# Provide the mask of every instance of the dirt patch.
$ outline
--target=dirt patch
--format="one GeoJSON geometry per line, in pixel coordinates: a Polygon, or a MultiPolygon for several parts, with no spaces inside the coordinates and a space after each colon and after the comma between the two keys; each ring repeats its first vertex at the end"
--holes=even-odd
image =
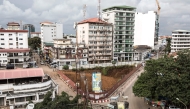
{"type": "MultiPolygon", "coordinates": [[[[103,91],[110,89],[115,84],[124,76],[128,74],[129,72],[133,70],[134,66],[118,66],[116,67],[107,67],[105,68],[107,72],[106,75],[103,75],[102,73],[102,90],[105,90],[103,91]]],[[[86,78],[88,81],[88,88],[91,93],[92,89],[92,73],[95,72],[101,72],[101,73],[103,72],[103,68],[98,68],[94,69],[90,69],[90,70],[85,69],[84,71],[80,71],[79,73],[83,73],[84,74],[85,72],[86,78]]],[[[64,70],[63,73],[73,81],[76,81],[76,71],[66,70],[64,70]]],[[[84,82],[82,81],[80,81],[80,89],[81,87],[84,91],[84,82]]],[[[77,78],[80,78],[80,76],[77,76],[77,78]]]]}

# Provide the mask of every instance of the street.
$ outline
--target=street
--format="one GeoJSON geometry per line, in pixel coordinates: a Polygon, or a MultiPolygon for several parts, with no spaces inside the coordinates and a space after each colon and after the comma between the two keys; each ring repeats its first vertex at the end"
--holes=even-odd
{"type": "Polygon", "coordinates": [[[56,84],[58,84],[58,86],[59,94],[58,92],[59,96],[62,92],[63,91],[67,93],[71,96],[75,97],[76,95],[76,93],[75,93],[61,80],[57,74],[57,72],[55,71],[52,70],[54,69],[47,67],[49,66],[42,65],[40,64],[40,60],[39,55],[35,54],[34,58],[35,60],[38,64],[36,64],[40,67],[38,68],[42,68],[45,74],[49,75],[56,84]]]}

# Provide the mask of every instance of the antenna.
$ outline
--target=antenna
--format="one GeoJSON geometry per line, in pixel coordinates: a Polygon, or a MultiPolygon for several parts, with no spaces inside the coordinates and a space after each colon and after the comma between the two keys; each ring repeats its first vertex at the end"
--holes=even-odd
{"type": "Polygon", "coordinates": [[[100,15],[101,17],[100,12],[100,8],[101,10],[100,4],[100,0],[98,0],[98,4],[99,2],[98,7],[98,17],[100,21],[100,15]]]}
{"type": "Polygon", "coordinates": [[[84,4],[83,9],[83,16],[85,20],[86,14],[86,6],[87,8],[86,4],[84,4]]]}

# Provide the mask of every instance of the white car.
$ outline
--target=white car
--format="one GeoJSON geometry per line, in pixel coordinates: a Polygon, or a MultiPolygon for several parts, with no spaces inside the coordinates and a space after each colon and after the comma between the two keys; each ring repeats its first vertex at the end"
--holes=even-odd
{"type": "Polygon", "coordinates": [[[181,108],[177,108],[176,106],[169,106],[169,109],[179,109],[181,108]]]}
{"type": "Polygon", "coordinates": [[[44,62],[41,62],[41,65],[44,65],[44,62]]]}

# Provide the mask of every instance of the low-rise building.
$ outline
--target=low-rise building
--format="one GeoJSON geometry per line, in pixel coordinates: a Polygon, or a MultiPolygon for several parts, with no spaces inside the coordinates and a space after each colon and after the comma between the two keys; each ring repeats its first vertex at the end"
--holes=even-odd
{"type": "Polygon", "coordinates": [[[83,43],[78,43],[78,46],[76,51],[76,46],[77,44],[71,41],[73,40],[69,39],[54,39],[54,49],[52,50],[55,50],[53,56],[55,60],[56,58],[58,63],[59,61],[59,69],[63,69],[61,68],[65,65],[69,65],[74,66],[76,65],[76,55],[77,53],[77,57],[79,60],[78,64],[80,65],[84,65],[88,64],[87,57],[88,59],[88,47],[83,43]]]}
{"type": "Polygon", "coordinates": [[[4,66],[9,62],[15,64],[23,64],[23,62],[28,60],[29,58],[29,54],[28,56],[30,49],[28,47],[28,36],[27,38],[28,31],[24,30],[0,30],[0,64],[4,66]]]}
{"type": "Polygon", "coordinates": [[[172,31],[172,35],[171,46],[171,52],[174,52],[186,49],[190,49],[190,31],[188,30],[174,30],[176,31],[172,31]]]}
{"type": "Polygon", "coordinates": [[[58,95],[58,85],[54,83],[54,82],[49,76],[45,75],[42,68],[34,68],[32,69],[23,69],[5,70],[1,70],[0,73],[0,107],[7,106],[13,106],[16,108],[24,108],[26,104],[30,101],[31,101],[34,103],[42,102],[46,93],[49,91],[51,91],[53,92],[52,99],[54,98],[57,93],[58,95]]]}
{"type": "Polygon", "coordinates": [[[7,26],[7,30],[20,30],[20,24],[15,22],[8,22],[7,26]]]}
{"type": "Polygon", "coordinates": [[[37,37],[41,38],[41,32],[31,32],[31,38],[37,37]]]}

